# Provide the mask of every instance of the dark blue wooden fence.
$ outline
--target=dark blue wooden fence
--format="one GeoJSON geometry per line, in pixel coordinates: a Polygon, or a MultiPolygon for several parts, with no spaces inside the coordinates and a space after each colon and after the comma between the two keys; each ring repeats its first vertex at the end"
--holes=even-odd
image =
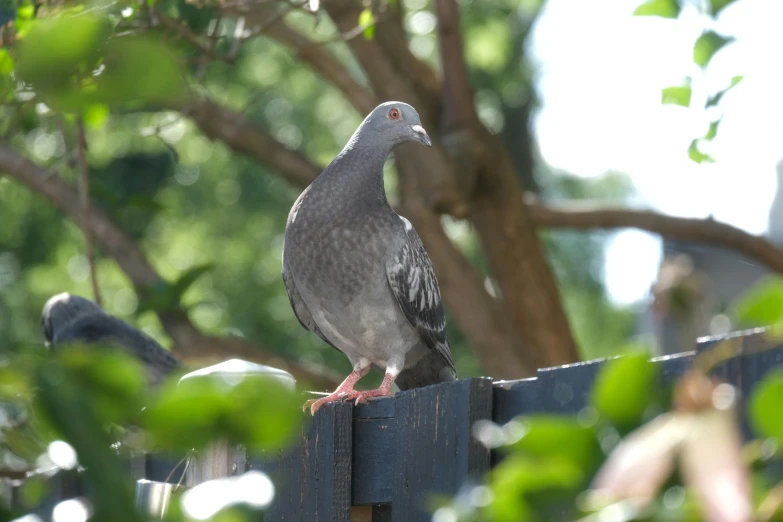
{"type": "MultiPolygon", "coordinates": [[[[394,396],[354,407],[344,403],[325,406],[307,427],[298,444],[286,451],[249,458],[244,469],[237,468],[237,473],[259,468],[271,476],[277,488],[275,499],[265,515],[264,522],[421,522],[431,520],[426,500],[431,493],[454,494],[465,483],[478,481],[493,464],[491,452],[476,441],[470,430],[478,419],[504,423],[523,413],[574,414],[585,408],[594,379],[604,359],[567,366],[540,370],[535,378],[496,382],[486,378],[474,378],[399,393],[394,396]]],[[[741,340],[743,351],[717,367],[715,374],[734,385],[747,397],[754,385],[773,367],[783,365],[783,346],[771,347],[760,331],[737,333],[700,342],[698,351],[710,350],[718,341],[728,338],[741,340]]],[[[664,384],[670,384],[690,368],[696,351],[654,359],[664,384]]],[[[148,479],[164,481],[171,470],[171,462],[148,456],[145,468],[148,479]]],[[[744,416],[744,397],[740,405],[746,437],[752,435],[744,416]]],[[[78,488],[59,492],[61,499],[79,493],[78,488]]]]}

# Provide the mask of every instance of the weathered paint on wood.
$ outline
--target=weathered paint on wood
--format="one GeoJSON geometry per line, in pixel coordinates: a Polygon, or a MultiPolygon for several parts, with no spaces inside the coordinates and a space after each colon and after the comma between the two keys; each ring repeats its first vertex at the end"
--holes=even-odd
{"type": "Polygon", "coordinates": [[[491,418],[492,383],[490,379],[468,379],[454,383],[447,383],[404,392],[395,396],[394,441],[390,464],[385,471],[392,479],[391,522],[422,522],[431,520],[430,507],[428,501],[432,494],[454,495],[469,479],[477,480],[489,469],[490,459],[489,450],[478,443],[470,431],[476,421],[491,418]]]}
{"type": "Polygon", "coordinates": [[[230,445],[224,441],[219,441],[214,443],[201,452],[194,455],[186,471],[185,484],[190,487],[194,486],[206,481],[222,478],[244,473],[246,466],[246,457],[244,448],[230,445]]]}
{"type": "Polygon", "coordinates": [[[301,443],[288,450],[251,459],[250,467],[262,470],[270,475],[276,487],[275,498],[265,514],[265,521],[294,522],[350,522],[351,496],[352,405],[347,403],[325,405],[304,429],[301,443]]]}

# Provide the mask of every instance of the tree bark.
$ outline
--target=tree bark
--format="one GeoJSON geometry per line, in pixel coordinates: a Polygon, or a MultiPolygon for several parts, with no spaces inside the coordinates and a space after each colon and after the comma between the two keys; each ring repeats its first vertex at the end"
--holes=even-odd
{"type": "Polygon", "coordinates": [[[562,303],[557,285],[522,197],[522,187],[507,155],[496,137],[486,137],[492,142],[482,167],[477,196],[473,201],[471,216],[488,257],[491,272],[497,279],[505,306],[517,333],[524,342],[526,353],[537,368],[572,363],[580,359],[562,303]]]}
{"type": "Polygon", "coordinates": [[[499,139],[491,134],[477,119],[470,82],[463,56],[457,0],[436,0],[441,60],[443,67],[444,132],[460,137],[449,149],[453,156],[459,156],[462,180],[471,180],[471,173],[465,169],[475,170],[475,179],[469,205],[469,215],[476,228],[489,262],[490,268],[501,290],[503,307],[523,344],[525,357],[535,368],[570,363],[580,359],[560,297],[558,288],[522,199],[522,188],[508,152],[499,139]]]}

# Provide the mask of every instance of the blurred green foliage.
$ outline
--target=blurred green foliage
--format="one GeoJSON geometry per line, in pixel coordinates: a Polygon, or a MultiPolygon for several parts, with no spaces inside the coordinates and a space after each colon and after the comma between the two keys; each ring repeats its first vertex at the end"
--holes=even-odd
{"type": "MultiPolygon", "coordinates": [[[[0,106],[0,133],[11,133],[13,146],[40,164],[54,167],[68,180],[77,180],[72,121],[80,113],[86,122],[93,198],[143,249],[165,280],[140,297],[111,259],[98,255],[98,276],[106,310],[143,327],[165,345],[169,343],[152,311],[182,307],[200,329],[210,334],[241,336],[304,361],[350,371],[348,360],[302,329],[291,312],[279,274],[284,222],[297,191],[258,164],[206,139],[188,120],[175,112],[155,109],[155,102],[177,98],[187,89],[202,90],[268,129],[283,143],[325,165],[350,136],[361,118],[332,86],[323,82],[287,49],[266,38],[253,38],[240,47],[233,63],[198,60],[198,50],[159,27],[134,34],[145,13],[135,4],[121,2],[104,6],[69,4],[67,8],[19,3],[15,13],[19,45],[0,49],[0,80],[13,87],[13,103],[0,106]]],[[[43,303],[53,294],[65,291],[91,296],[81,233],[48,204],[7,178],[0,177],[0,216],[14,227],[0,229],[0,343],[9,349],[40,341],[38,318],[43,303]]],[[[524,39],[540,8],[539,2],[499,2],[488,12],[476,4],[463,6],[467,53],[481,120],[512,143],[525,138],[517,125],[505,125],[521,117],[523,106],[534,102],[531,85],[533,74],[524,54],[524,39]]],[[[633,331],[633,313],[608,305],[602,283],[602,250],[607,234],[552,232],[544,238],[576,337],[586,359],[613,353],[633,331]]],[[[585,181],[541,168],[536,181],[544,197],[609,199],[620,202],[631,193],[625,177],[613,174],[598,180],[585,181]]],[[[428,2],[408,1],[405,18],[413,53],[435,65],[436,51],[432,7],[428,2]]],[[[207,31],[216,20],[215,9],[178,0],[155,3],[155,8],[183,22],[193,31],[207,31]]],[[[449,334],[461,376],[484,373],[453,323],[449,321],[449,334]]],[[[448,231],[478,266],[485,265],[475,234],[456,222],[448,231]]],[[[313,27],[312,18],[293,12],[289,22],[321,40],[336,35],[328,19],[313,27]]],[[[231,38],[217,39],[214,53],[229,54],[231,38]]],[[[329,47],[359,73],[343,46],[329,47]]],[[[220,34],[232,34],[234,21],[225,19],[220,34]]],[[[391,170],[387,184],[393,196],[395,181],[391,170]]],[[[361,384],[373,386],[374,375],[361,384]]]]}
{"type": "Polygon", "coordinates": [[[761,435],[783,441],[783,417],[780,413],[780,408],[783,403],[783,371],[777,370],[769,375],[756,389],[750,404],[750,417],[757,432],[761,435]]]}
{"type": "Polygon", "coordinates": [[[750,289],[746,293],[736,306],[736,314],[741,326],[746,327],[754,327],[775,325],[783,321],[783,279],[775,276],[761,281],[757,285],[750,289]]]}
{"type": "Polygon", "coordinates": [[[634,426],[638,426],[646,411],[655,397],[653,391],[656,387],[657,371],[654,365],[650,361],[650,351],[634,350],[638,352],[607,362],[598,377],[593,388],[592,403],[601,416],[619,427],[627,429],[634,426]],[[622,400],[618,400],[617,390],[622,390],[622,400]]]}
{"type": "MultiPolygon", "coordinates": [[[[230,382],[215,376],[193,376],[178,383],[172,378],[157,392],[149,391],[141,364],[129,355],[97,346],[70,346],[51,355],[26,353],[0,359],[0,377],[9,377],[11,367],[16,377],[0,380],[0,468],[42,468],[43,474],[25,482],[17,509],[34,508],[48,493],[52,483],[46,479],[61,467],[67,470],[79,464],[79,473],[86,483],[93,521],[143,521],[134,506],[131,479],[126,458],[138,451],[185,455],[193,450],[198,451],[219,440],[245,446],[252,452],[285,448],[298,438],[305,417],[300,408],[302,399],[278,381],[248,377],[238,382],[230,382]],[[67,463],[69,451],[75,452],[76,461],[67,463]]],[[[170,520],[185,520],[184,515],[173,510],[170,520]]]]}
{"type": "MultiPolygon", "coordinates": [[[[721,35],[713,30],[705,30],[693,43],[692,60],[703,72],[706,79],[706,70],[714,55],[727,45],[734,41],[734,37],[721,35]]],[[[711,124],[705,135],[692,140],[687,151],[689,158],[696,163],[709,163],[714,161],[712,157],[703,151],[704,144],[711,141],[716,137],[719,124],[722,118],[722,112],[713,110],[710,114],[711,124]],[[718,114],[717,118],[711,114],[718,114]]],[[[674,19],[680,16],[684,2],[680,0],[648,0],[637,7],[633,14],[637,16],[651,16],[674,19]]],[[[691,103],[693,78],[688,76],[681,85],[662,88],[662,103],[690,107],[691,103]]],[[[721,11],[737,0],[711,0],[707,2],[699,2],[693,5],[700,13],[704,21],[704,26],[708,26],[717,19],[721,11]]],[[[727,88],[708,94],[704,107],[705,112],[712,107],[718,107],[722,97],[742,80],[743,76],[738,75],[733,77],[730,84],[727,88]]]]}
{"type": "MultiPolygon", "coordinates": [[[[658,382],[658,367],[640,352],[622,357],[603,365],[592,390],[593,404],[573,417],[542,415],[523,415],[494,430],[505,435],[500,450],[504,456],[500,463],[490,471],[485,483],[468,487],[449,502],[440,502],[432,520],[451,520],[461,522],[544,522],[582,520],[667,521],[699,521],[716,520],[705,515],[697,494],[685,483],[679,473],[672,473],[657,493],[657,499],[640,509],[634,501],[605,503],[593,500],[596,492],[589,490],[596,472],[622,439],[620,434],[641,428],[649,417],[644,415],[652,399],[634,396],[644,384],[653,399],[665,392],[658,382]]],[[[780,404],[783,399],[783,379],[779,370],[770,373],[756,385],[749,399],[751,419],[759,439],[748,442],[744,452],[751,454],[754,448],[763,447],[754,463],[752,502],[761,510],[764,503],[776,498],[774,491],[781,483],[780,454],[773,449],[783,437],[780,404]]],[[[647,476],[653,482],[654,471],[639,467],[629,479],[636,482],[635,491],[642,492],[639,488],[647,476]]],[[[660,448],[636,447],[636,453],[650,452],[658,459],[660,448]]],[[[710,468],[710,462],[698,462],[694,465],[710,468]]],[[[707,418],[696,417],[694,423],[709,422],[707,418]]],[[[632,463],[627,463],[626,473],[631,473],[632,463]]],[[[773,517],[764,520],[779,520],[773,510],[773,517]]]]}
{"type": "MultiPolygon", "coordinates": [[[[94,201],[137,241],[166,280],[141,299],[111,259],[99,257],[99,281],[108,311],[138,324],[166,343],[153,311],[182,307],[209,334],[242,336],[307,362],[350,370],[346,358],[305,332],[293,316],[279,275],[284,222],[297,192],[263,167],[204,137],[182,114],[160,108],[190,90],[201,90],[270,130],[279,141],[325,165],[354,131],[361,118],[335,89],[298,61],[295,53],[261,37],[242,44],[232,62],[199,60],[198,50],[156,26],[141,36],[132,33],[144,11],[131,2],[64,6],[0,0],[0,24],[14,18],[19,45],[0,49],[0,130],[16,148],[41,165],[54,167],[69,181],[76,179],[72,125],[77,114],[86,120],[94,201]]],[[[0,433],[0,456],[4,464],[48,462],[52,442],[65,441],[75,452],[95,495],[94,520],[138,520],[131,506],[130,478],[121,463],[127,444],[111,447],[116,438],[106,425],[142,430],[142,450],[185,451],[221,438],[256,450],[280,448],[297,435],[303,421],[298,399],[276,385],[245,382],[233,385],[217,379],[168,383],[156,394],[146,389],[139,364],[120,354],[77,347],[54,356],[42,351],[38,320],[43,302],[57,292],[90,294],[81,233],[46,202],[4,177],[0,179],[0,221],[13,225],[0,227],[0,403],[4,423],[0,433]]],[[[656,368],[640,353],[607,363],[597,379],[590,408],[574,418],[537,416],[514,420],[503,450],[507,456],[488,479],[489,497],[458,513],[461,518],[496,521],[555,520],[580,514],[580,496],[610,448],[658,407],[656,368]]],[[[528,143],[525,125],[515,125],[535,104],[532,67],[525,57],[525,39],[538,14],[541,2],[503,0],[490,6],[470,1],[461,6],[467,56],[480,119],[509,144],[528,143]]],[[[633,330],[634,314],[608,305],[601,278],[604,234],[549,232],[541,234],[584,358],[619,353],[633,330]]],[[[539,166],[536,178],[522,180],[544,199],[599,199],[619,202],[632,195],[627,178],[613,173],[588,181],[539,166]]],[[[413,54],[436,65],[435,18],[429,1],[405,0],[405,22],[413,54]]],[[[752,422],[763,436],[779,437],[780,376],[775,374],[759,386],[751,401],[752,422]]],[[[236,30],[232,20],[218,20],[213,8],[178,0],[147,2],[198,33],[221,24],[221,34],[236,30]]],[[[752,324],[779,322],[783,301],[774,283],[743,303],[739,315],[752,324]]],[[[469,347],[451,323],[449,332],[461,376],[483,373],[469,347]]],[[[447,233],[486,272],[474,233],[462,223],[448,222],[447,233]]],[[[681,3],[674,0],[649,0],[635,14],[671,18],[679,16],[681,3]]],[[[320,39],[334,38],[335,30],[326,19],[314,27],[312,17],[293,12],[290,21],[320,39]]],[[[693,59],[703,67],[729,39],[716,35],[697,42],[693,59]]],[[[693,506],[683,492],[678,503],[659,502],[660,515],[685,521],[693,506]]],[[[45,495],[46,480],[28,480],[22,494],[30,507],[45,495]]],[[[683,86],[664,89],[663,102],[690,106],[691,90],[683,86]]],[[[240,506],[221,511],[213,520],[242,520],[249,510],[240,506]]],[[[743,78],[737,75],[727,88],[712,94],[705,105],[713,106],[743,78]]],[[[342,45],[332,49],[358,76],[361,72],[342,45]]],[[[715,17],[731,0],[712,0],[708,15],[715,17]]],[[[376,37],[365,10],[357,23],[367,26],[362,37],[376,37]]],[[[230,53],[230,39],[219,38],[212,51],[230,53]]],[[[713,139],[719,126],[716,119],[700,141],[713,139]]],[[[167,519],[184,520],[176,503],[167,519]]],[[[694,139],[692,157],[707,160],[694,139]]],[[[676,477],[662,496],[682,488],[676,477]]],[[[395,188],[391,168],[387,186],[395,188]]],[[[0,512],[0,519],[20,515],[0,512]]]]}

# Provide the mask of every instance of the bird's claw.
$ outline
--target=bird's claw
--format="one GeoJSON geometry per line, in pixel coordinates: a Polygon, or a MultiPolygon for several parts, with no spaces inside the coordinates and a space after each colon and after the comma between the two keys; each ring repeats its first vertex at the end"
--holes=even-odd
{"type": "Polygon", "coordinates": [[[357,391],[344,398],[347,400],[355,400],[353,404],[358,406],[359,404],[367,402],[367,400],[372,398],[390,396],[391,394],[389,390],[375,389],[376,390],[357,391]]]}
{"type": "Polygon", "coordinates": [[[311,399],[305,402],[303,406],[303,411],[310,409],[311,415],[314,415],[323,405],[331,402],[346,401],[354,401],[354,405],[358,405],[365,402],[370,398],[390,396],[392,392],[382,389],[374,389],[376,390],[356,391],[348,391],[336,392],[326,396],[316,399],[311,399]]]}
{"type": "Polygon", "coordinates": [[[307,411],[308,407],[310,410],[312,416],[325,404],[332,402],[336,402],[342,400],[347,394],[347,392],[336,392],[329,395],[316,399],[311,399],[306,401],[303,406],[303,411],[307,411]]]}

